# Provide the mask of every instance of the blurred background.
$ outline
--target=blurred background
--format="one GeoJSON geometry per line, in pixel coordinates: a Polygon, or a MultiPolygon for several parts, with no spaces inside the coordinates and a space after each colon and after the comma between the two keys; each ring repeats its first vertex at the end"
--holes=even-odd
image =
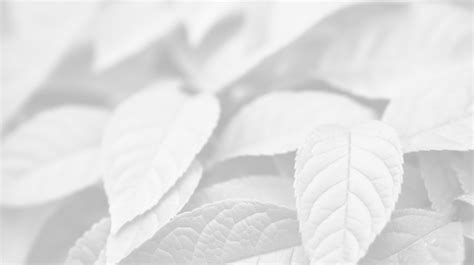
{"type": "MultiPolygon", "coordinates": [[[[83,104],[113,110],[115,106],[130,95],[157,81],[175,79],[185,83],[185,89],[193,93],[199,91],[217,94],[222,103],[224,121],[244,104],[265,93],[278,90],[318,90],[344,94],[377,110],[381,116],[389,100],[399,97],[402,91],[419,89],[438,82],[436,75],[460,82],[454,73],[461,68],[472,69],[472,2],[468,0],[408,1],[336,1],[292,2],[260,1],[251,2],[163,1],[24,1],[1,0],[1,120],[2,142],[20,126],[36,114],[62,105],[83,104]]],[[[107,201],[101,185],[97,184],[79,192],[45,203],[17,207],[3,206],[1,216],[1,264],[46,263],[61,262],[76,239],[94,223],[107,214],[107,201]]],[[[3,193],[10,186],[2,184],[3,193]]],[[[1,176],[4,183],[7,176],[1,176]]]]}

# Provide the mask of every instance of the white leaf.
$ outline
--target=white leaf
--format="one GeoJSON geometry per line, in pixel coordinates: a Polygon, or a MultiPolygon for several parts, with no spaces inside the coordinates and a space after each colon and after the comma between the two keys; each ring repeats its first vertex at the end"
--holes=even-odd
{"type": "MultiPolygon", "coordinates": [[[[329,41],[327,48],[323,50],[316,72],[317,76],[346,91],[369,98],[395,98],[429,81],[434,77],[447,74],[453,77],[457,75],[452,69],[462,66],[471,65],[472,52],[471,41],[473,34],[471,23],[471,12],[447,5],[420,2],[422,3],[401,6],[396,9],[389,9],[390,5],[382,5],[383,10],[379,9],[366,7],[370,14],[364,17],[349,14],[341,18],[337,27],[332,29],[335,34],[334,41],[329,41]]],[[[430,89],[436,87],[437,83],[432,81],[430,89]]]]}
{"type": "Polygon", "coordinates": [[[441,212],[446,211],[450,209],[454,200],[463,193],[455,172],[450,166],[449,163],[453,158],[453,154],[444,151],[442,152],[422,152],[418,153],[420,163],[421,177],[423,178],[428,195],[434,209],[441,212]]]}
{"type": "Polygon", "coordinates": [[[215,157],[216,162],[241,156],[271,155],[285,153],[296,150],[306,135],[316,126],[328,123],[333,123],[343,125],[349,125],[353,123],[376,118],[374,111],[346,97],[326,92],[276,92],[260,97],[239,111],[230,121],[223,131],[217,146],[215,157]]]}
{"type": "Polygon", "coordinates": [[[110,115],[105,109],[76,105],[59,107],[42,112],[23,124],[6,137],[2,150],[3,161],[2,166],[2,181],[5,188],[2,193],[1,201],[3,205],[18,206],[24,206],[43,203],[67,196],[86,187],[99,182],[101,176],[99,171],[97,147],[100,143],[104,125],[110,115]]]}
{"type": "Polygon", "coordinates": [[[201,90],[217,92],[236,81],[251,71],[262,61],[276,54],[287,45],[301,37],[313,26],[317,24],[325,18],[339,10],[355,3],[347,2],[294,2],[277,1],[266,3],[255,3],[245,4],[241,7],[244,13],[243,22],[231,35],[209,53],[204,42],[202,50],[182,51],[182,56],[193,84],[201,90]],[[225,69],[221,65],[226,65],[225,69]]]}
{"type": "Polygon", "coordinates": [[[102,162],[104,174],[104,182],[110,205],[112,228],[114,234],[126,223],[155,206],[161,198],[176,182],[188,168],[196,155],[208,140],[216,124],[219,114],[219,104],[213,96],[207,95],[190,96],[180,91],[178,83],[170,82],[161,82],[129,98],[119,106],[111,119],[104,136],[102,158],[102,162]]]}
{"type": "Polygon", "coordinates": [[[61,58],[80,40],[81,34],[88,24],[96,11],[96,4],[92,2],[68,3],[50,2],[46,3],[42,2],[8,1],[7,6],[8,18],[12,31],[2,37],[2,55],[1,59],[2,67],[2,111],[1,124],[10,120],[35,91],[47,78],[49,74],[59,63],[61,58]]]}
{"type": "MultiPolygon", "coordinates": [[[[119,264],[220,264],[237,262],[250,258],[266,254],[271,252],[282,251],[286,252],[300,245],[300,239],[297,232],[298,226],[296,217],[294,212],[288,209],[269,204],[247,201],[225,201],[206,205],[193,211],[178,216],[165,226],[148,241],[119,264]]],[[[300,261],[303,257],[295,258],[300,261]]]]}
{"type": "Polygon", "coordinates": [[[114,2],[107,5],[97,23],[97,29],[94,39],[94,44],[97,55],[96,62],[97,69],[104,69],[110,67],[126,58],[139,52],[143,49],[162,38],[177,26],[179,21],[177,14],[169,3],[159,2],[114,2]]]}
{"type": "Polygon", "coordinates": [[[430,211],[415,209],[408,209],[394,212],[392,219],[372,245],[367,255],[360,264],[366,264],[383,265],[388,264],[392,265],[413,264],[439,264],[462,265],[464,258],[464,244],[462,233],[461,225],[450,221],[442,215],[430,211]]]}
{"type": "Polygon", "coordinates": [[[99,257],[100,253],[104,247],[106,243],[110,230],[110,218],[103,218],[98,222],[91,227],[91,229],[84,233],[81,238],[78,239],[73,247],[69,251],[65,264],[90,265],[95,263],[99,257]]]}
{"type": "Polygon", "coordinates": [[[249,200],[279,205],[287,208],[294,209],[295,205],[294,195],[292,187],[293,178],[289,178],[272,175],[245,175],[237,177],[227,178],[225,176],[217,176],[222,180],[208,181],[206,178],[193,195],[185,209],[191,210],[206,204],[229,199],[249,200]]]}
{"type": "Polygon", "coordinates": [[[202,166],[196,161],[185,174],[177,182],[161,199],[158,204],[148,211],[134,219],[133,221],[126,225],[116,234],[112,234],[108,237],[105,254],[107,263],[116,264],[149,239],[163,226],[177,214],[188,201],[198,184],[202,174],[202,166]]]}
{"type": "Polygon", "coordinates": [[[403,158],[398,139],[393,129],[379,122],[373,122],[365,123],[349,129],[338,126],[324,126],[316,129],[298,151],[296,162],[295,189],[298,215],[303,244],[312,264],[356,264],[358,260],[364,256],[368,248],[378,234],[389,220],[401,189],[403,167],[402,169],[403,158]]]}
{"type": "Polygon", "coordinates": [[[410,90],[401,97],[391,101],[384,114],[383,120],[395,128],[399,134],[402,144],[405,153],[418,151],[441,150],[446,150],[465,151],[474,149],[474,131],[472,127],[474,119],[474,104],[472,71],[472,67],[457,70],[449,79],[445,73],[439,74],[431,82],[421,83],[418,88],[410,90]]]}

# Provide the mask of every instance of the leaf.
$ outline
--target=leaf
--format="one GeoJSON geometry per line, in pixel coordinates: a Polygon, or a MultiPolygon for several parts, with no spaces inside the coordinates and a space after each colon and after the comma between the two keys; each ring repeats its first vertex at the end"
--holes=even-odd
{"type": "Polygon", "coordinates": [[[206,204],[230,199],[249,200],[277,205],[291,209],[295,209],[295,203],[292,185],[293,179],[272,175],[241,175],[243,176],[229,178],[226,176],[217,176],[216,180],[204,179],[200,186],[193,195],[188,204],[186,205],[185,210],[191,210],[206,204]]]}
{"type": "MultiPolygon", "coordinates": [[[[372,7],[368,7],[369,15],[361,18],[355,13],[340,18],[338,26],[333,29],[334,37],[328,41],[327,48],[323,50],[316,72],[317,77],[327,81],[340,89],[365,97],[391,99],[399,96],[429,82],[429,90],[438,87],[437,82],[432,82],[432,78],[447,75],[451,81],[455,81],[457,74],[453,69],[470,65],[472,56],[471,41],[473,32],[470,26],[471,13],[464,10],[441,3],[435,4],[421,3],[392,6],[397,8],[389,9],[390,5],[382,5],[384,9],[379,12],[372,7]]],[[[404,119],[409,118],[401,115],[404,119]]],[[[430,107],[426,109],[432,111],[430,107]]]]}
{"type": "Polygon", "coordinates": [[[46,203],[66,196],[99,182],[101,177],[97,163],[98,153],[96,149],[99,145],[104,125],[110,115],[105,109],[78,105],[67,105],[42,112],[36,115],[28,121],[24,123],[9,135],[5,139],[2,151],[3,160],[2,169],[2,180],[4,187],[1,197],[2,205],[20,207],[46,203]]]}
{"type": "Polygon", "coordinates": [[[464,245],[461,227],[459,223],[452,222],[443,216],[434,212],[418,209],[408,209],[394,212],[391,222],[386,227],[373,244],[361,264],[375,264],[379,265],[388,264],[444,264],[461,265],[464,258],[464,245]]]}
{"type": "Polygon", "coordinates": [[[97,28],[94,38],[94,44],[97,55],[96,62],[96,68],[102,70],[108,68],[137,53],[146,48],[153,43],[163,38],[174,29],[177,27],[179,21],[176,13],[168,3],[136,2],[116,2],[107,4],[97,24],[97,28]]]}
{"type": "Polygon", "coordinates": [[[224,129],[218,143],[214,161],[221,161],[241,156],[273,155],[285,153],[296,150],[306,135],[316,126],[328,123],[334,123],[344,125],[349,125],[355,122],[372,119],[376,117],[375,113],[370,109],[342,96],[324,92],[276,92],[260,97],[240,110],[229,122],[224,129]]]}
{"type": "Polygon", "coordinates": [[[129,98],[120,105],[113,115],[104,135],[102,160],[105,188],[109,201],[112,226],[111,230],[114,235],[126,223],[155,206],[163,196],[176,182],[184,173],[210,136],[216,124],[219,114],[219,106],[217,101],[212,95],[204,95],[190,96],[180,92],[178,84],[173,82],[161,82],[129,98]]]}
{"type": "Polygon", "coordinates": [[[50,73],[59,63],[62,57],[81,40],[81,34],[96,12],[96,3],[91,2],[71,3],[61,3],[55,2],[41,3],[17,1],[8,1],[8,17],[9,29],[8,34],[2,34],[2,110],[1,125],[11,120],[14,116],[47,78],[50,73]]]}
{"type": "Polygon", "coordinates": [[[368,248],[378,234],[389,220],[401,189],[403,169],[403,157],[396,133],[389,127],[382,123],[373,121],[362,124],[349,129],[338,126],[323,126],[316,129],[298,150],[296,161],[295,188],[297,210],[303,244],[312,264],[356,264],[365,254],[368,248]]]}
{"type": "MultiPolygon", "coordinates": [[[[291,258],[292,249],[299,246],[300,240],[297,231],[297,220],[293,211],[285,208],[269,204],[247,201],[224,201],[206,205],[191,212],[181,214],[165,226],[150,240],[135,251],[120,264],[169,264],[213,264],[236,263],[272,252],[284,252],[272,255],[271,265],[276,262],[275,257],[287,256],[292,260],[304,260],[301,256],[291,258]]],[[[301,250],[294,253],[301,255],[301,250]]]]}
{"type": "Polygon", "coordinates": [[[453,158],[453,154],[444,151],[442,152],[422,152],[418,153],[420,163],[421,175],[424,181],[428,194],[428,196],[432,203],[434,209],[441,212],[446,211],[450,209],[454,200],[463,193],[459,182],[457,179],[455,171],[450,167],[449,162],[453,158]]]}
{"type": "Polygon", "coordinates": [[[130,223],[126,225],[116,234],[111,234],[108,238],[105,253],[107,263],[116,264],[149,239],[163,226],[171,220],[183,207],[186,204],[196,188],[201,178],[202,172],[202,166],[196,161],[185,174],[185,175],[178,180],[174,187],[169,190],[154,207],[136,218],[130,223]]]}
{"type": "Polygon", "coordinates": [[[231,34],[217,45],[213,46],[209,49],[204,42],[198,50],[190,49],[176,49],[177,56],[191,82],[200,91],[218,92],[229,86],[253,70],[264,60],[275,55],[283,48],[302,36],[313,26],[332,14],[354,3],[346,2],[319,2],[315,3],[303,2],[293,3],[274,1],[276,2],[243,4],[241,8],[243,13],[243,22],[238,24],[236,29],[231,30],[236,33],[231,34]],[[223,69],[222,65],[228,66],[223,69]]]}
{"type": "Polygon", "coordinates": [[[457,72],[451,77],[447,78],[445,73],[437,76],[433,82],[419,84],[420,87],[404,94],[401,98],[391,101],[384,114],[383,120],[395,128],[399,134],[402,142],[403,149],[405,153],[421,151],[428,151],[432,150],[439,151],[444,150],[465,151],[474,149],[474,134],[472,129],[473,115],[474,108],[472,90],[473,92],[472,68],[467,67],[457,72]]]}
{"type": "Polygon", "coordinates": [[[94,264],[99,257],[101,251],[104,247],[106,243],[110,230],[110,218],[104,218],[96,223],[78,239],[73,247],[69,250],[67,258],[65,264],[74,264],[83,265],[94,264]]]}
{"type": "Polygon", "coordinates": [[[26,264],[62,264],[65,260],[69,250],[77,239],[96,222],[107,215],[107,201],[103,189],[94,187],[85,190],[73,196],[65,201],[47,220],[42,227],[41,231],[36,238],[30,250],[26,264]]]}

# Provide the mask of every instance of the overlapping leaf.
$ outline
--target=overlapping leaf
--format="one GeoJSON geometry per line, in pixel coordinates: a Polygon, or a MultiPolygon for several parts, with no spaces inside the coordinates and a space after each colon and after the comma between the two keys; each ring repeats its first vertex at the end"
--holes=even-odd
{"type": "Polygon", "coordinates": [[[216,124],[219,114],[219,106],[217,100],[209,95],[190,96],[180,91],[177,82],[161,82],[132,96],[120,105],[114,114],[104,136],[102,158],[105,188],[109,199],[112,226],[111,230],[114,234],[126,223],[155,206],[166,192],[171,188],[187,169],[196,155],[208,140],[216,124]]]}
{"type": "Polygon", "coordinates": [[[362,260],[361,264],[375,264],[379,265],[392,264],[446,264],[459,265],[463,264],[464,256],[464,248],[461,225],[448,219],[444,216],[430,211],[415,209],[408,209],[395,212],[390,222],[372,245],[366,257],[362,260]]]}
{"type": "Polygon", "coordinates": [[[310,130],[316,126],[328,123],[333,123],[343,125],[349,125],[353,123],[376,118],[374,111],[346,97],[325,92],[278,92],[265,95],[246,106],[230,120],[223,132],[218,143],[215,158],[216,162],[241,156],[271,155],[285,153],[296,150],[310,130]]]}
{"type": "Polygon", "coordinates": [[[295,190],[297,201],[297,209],[303,244],[312,264],[356,264],[365,254],[370,245],[389,220],[391,213],[395,206],[401,187],[403,170],[402,165],[403,159],[399,142],[395,132],[390,127],[378,122],[368,122],[349,129],[338,126],[323,126],[315,130],[304,144],[298,150],[296,161],[295,190]]]}
{"type": "Polygon", "coordinates": [[[235,33],[231,34],[217,45],[208,47],[204,41],[199,49],[190,51],[185,49],[177,53],[186,69],[192,84],[200,90],[211,91],[220,91],[250,72],[262,61],[277,54],[281,49],[299,38],[320,21],[341,9],[355,3],[347,2],[320,2],[316,3],[302,2],[291,3],[275,1],[270,3],[253,3],[235,7],[243,12],[243,23],[237,23],[234,29],[227,29],[235,33]],[[225,69],[221,65],[226,65],[225,69]]]}
{"type": "Polygon", "coordinates": [[[24,206],[48,202],[71,194],[98,182],[101,178],[98,162],[98,149],[104,126],[110,114],[105,109],[78,105],[60,107],[40,113],[21,125],[6,138],[2,149],[3,162],[2,167],[2,180],[4,187],[1,200],[3,205],[18,206],[24,206]]]}
{"type": "Polygon", "coordinates": [[[258,257],[263,256],[263,259],[272,264],[283,264],[283,260],[277,260],[284,257],[289,261],[285,264],[304,263],[303,251],[298,251],[300,241],[297,230],[298,225],[295,213],[289,209],[269,204],[247,201],[225,201],[206,205],[191,212],[182,214],[164,227],[150,240],[119,264],[153,263],[166,264],[198,264],[202,263],[219,264],[227,263],[236,264],[244,261],[258,264],[258,257]]]}
{"type": "Polygon", "coordinates": [[[107,240],[107,244],[105,250],[105,258],[107,263],[116,264],[149,239],[163,226],[177,214],[188,201],[198,184],[202,174],[202,168],[198,162],[195,162],[185,174],[177,182],[161,199],[158,204],[148,211],[134,219],[132,222],[126,225],[118,232],[109,236],[107,240]]]}

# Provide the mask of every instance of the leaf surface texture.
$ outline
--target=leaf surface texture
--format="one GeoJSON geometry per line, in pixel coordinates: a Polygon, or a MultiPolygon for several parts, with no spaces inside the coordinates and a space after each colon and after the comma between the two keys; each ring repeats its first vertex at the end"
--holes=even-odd
{"type": "Polygon", "coordinates": [[[298,150],[296,161],[295,188],[297,210],[303,245],[312,264],[356,264],[365,254],[368,248],[389,220],[401,189],[403,170],[402,166],[403,158],[398,138],[393,129],[379,122],[372,121],[358,125],[349,129],[339,126],[332,126],[328,125],[319,127],[312,132],[305,143],[298,150]]]}
{"type": "Polygon", "coordinates": [[[156,84],[130,97],[119,106],[113,115],[104,135],[104,139],[102,147],[102,161],[105,189],[109,200],[112,226],[112,233],[116,233],[123,225],[155,206],[163,196],[187,170],[194,158],[208,140],[217,122],[219,114],[219,106],[217,101],[212,95],[201,95],[191,96],[180,91],[177,83],[170,81],[156,84]]]}

